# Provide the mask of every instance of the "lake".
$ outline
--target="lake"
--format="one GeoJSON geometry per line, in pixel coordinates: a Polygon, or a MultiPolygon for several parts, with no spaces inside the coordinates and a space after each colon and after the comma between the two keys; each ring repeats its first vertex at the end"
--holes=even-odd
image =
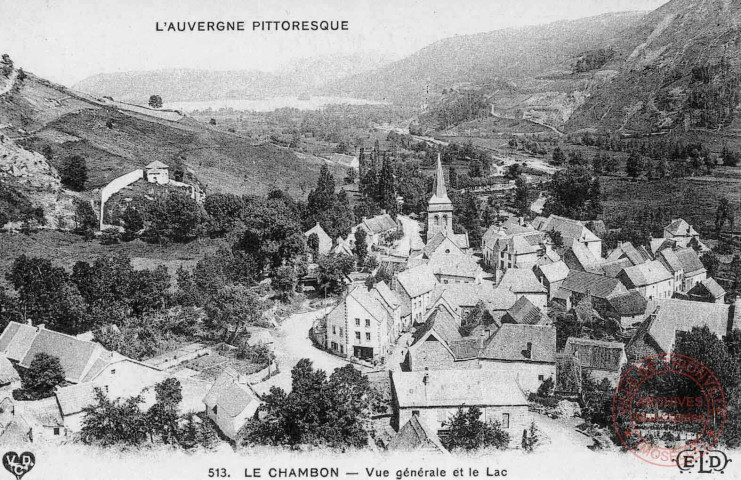
{"type": "Polygon", "coordinates": [[[285,97],[273,97],[262,99],[221,99],[205,101],[193,101],[167,102],[163,108],[178,110],[185,112],[202,111],[210,109],[214,111],[222,109],[229,109],[245,111],[266,112],[288,107],[304,110],[316,110],[326,106],[343,104],[352,105],[382,105],[388,103],[348,97],[339,97],[319,96],[303,99],[287,96],[285,97]]]}

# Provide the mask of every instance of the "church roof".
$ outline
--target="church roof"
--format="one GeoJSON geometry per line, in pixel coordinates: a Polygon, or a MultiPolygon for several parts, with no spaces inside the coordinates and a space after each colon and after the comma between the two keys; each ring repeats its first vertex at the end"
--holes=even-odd
{"type": "Polygon", "coordinates": [[[448,196],[445,184],[444,174],[441,163],[440,155],[438,155],[437,164],[436,174],[435,179],[435,187],[433,195],[429,202],[430,205],[439,204],[451,204],[451,201],[448,196]]]}

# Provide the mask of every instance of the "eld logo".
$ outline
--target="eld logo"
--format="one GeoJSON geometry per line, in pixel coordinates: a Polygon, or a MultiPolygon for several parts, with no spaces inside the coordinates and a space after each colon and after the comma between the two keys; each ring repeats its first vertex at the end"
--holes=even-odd
{"type": "Polygon", "coordinates": [[[7,470],[16,477],[16,480],[19,480],[35,466],[35,457],[33,453],[29,452],[24,452],[20,454],[13,452],[6,452],[2,458],[2,462],[6,470],[7,470]]]}
{"type": "Polygon", "coordinates": [[[688,449],[680,452],[676,458],[676,463],[681,473],[696,471],[699,473],[712,473],[719,472],[722,474],[728,463],[732,461],[725,453],[719,450],[700,450],[699,453],[693,449],[688,449]]]}

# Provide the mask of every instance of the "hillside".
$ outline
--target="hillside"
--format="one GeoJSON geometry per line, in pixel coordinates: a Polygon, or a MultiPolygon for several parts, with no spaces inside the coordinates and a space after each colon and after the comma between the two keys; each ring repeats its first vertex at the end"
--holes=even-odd
{"type": "Polygon", "coordinates": [[[740,100],[741,70],[741,3],[730,0],[673,0],[648,15],[635,25],[625,31],[614,45],[617,54],[615,60],[604,68],[619,70],[609,83],[598,89],[580,106],[568,122],[567,129],[574,130],[589,128],[627,133],[647,133],[678,128],[725,129],[738,130],[738,121],[734,114],[740,100]]]}
{"type": "Polygon", "coordinates": [[[457,36],[439,41],[406,58],[383,67],[330,84],[325,90],[333,94],[419,104],[441,94],[442,90],[461,85],[495,85],[498,80],[512,81],[525,91],[543,91],[541,76],[568,73],[577,55],[598,45],[609,44],[623,30],[636,24],[646,14],[639,12],[609,14],[572,21],[564,21],[543,25],[501,30],[473,35],[457,36]]]}
{"type": "Polygon", "coordinates": [[[153,93],[160,95],[166,104],[171,101],[202,101],[233,98],[240,99],[298,95],[312,92],[317,87],[325,83],[372,69],[388,63],[385,56],[376,52],[314,57],[293,61],[274,73],[251,70],[223,71],[209,71],[194,69],[168,69],[153,71],[107,73],[86,78],[74,85],[74,89],[99,97],[107,96],[126,102],[145,104],[153,93]]]}

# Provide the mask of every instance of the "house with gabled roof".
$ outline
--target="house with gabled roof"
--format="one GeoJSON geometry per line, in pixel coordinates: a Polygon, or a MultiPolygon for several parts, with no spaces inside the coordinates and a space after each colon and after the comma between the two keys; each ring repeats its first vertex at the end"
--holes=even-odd
{"type": "Polygon", "coordinates": [[[316,225],[304,233],[304,235],[307,239],[313,234],[317,235],[319,242],[317,252],[320,255],[328,255],[332,248],[333,243],[331,238],[325,231],[317,221],[316,225]]]}
{"type": "Polygon", "coordinates": [[[468,349],[470,341],[460,334],[461,319],[445,306],[441,305],[436,308],[430,310],[425,323],[415,332],[413,344],[409,347],[406,358],[407,364],[410,370],[433,370],[457,368],[476,368],[477,364],[476,360],[481,343],[481,339],[476,337],[472,350],[468,349]]]}
{"type": "Polygon", "coordinates": [[[713,277],[709,277],[704,280],[696,284],[688,291],[687,295],[690,300],[724,304],[725,302],[726,291],[713,277]]]}
{"type": "Polygon", "coordinates": [[[466,254],[470,251],[467,234],[456,234],[448,230],[443,230],[435,233],[428,241],[422,249],[422,254],[423,258],[430,258],[436,254],[455,254],[462,255],[466,254]]]}
{"type": "Polygon", "coordinates": [[[443,299],[454,309],[456,314],[464,318],[481,302],[492,316],[496,319],[501,317],[516,301],[518,297],[509,290],[495,287],[491,282],[484,281],[480,284],[466,283],[437,285],[433,291],[430,304],[430,308],[443,299]]]}
{"type": "Polygon", "coordinates": [[[617,295],[627,293],[627,289],[619,279],[609,277],[586,272],[576,271],[571,271],[561,285],[553,300],[562,304],[565,309],[569,310],[585,296],[590,294],[594,305],[597,309],[600,302],[605,302],[610,298],[617,295]]]}
{"type": "Polygon", "coordinates": [[[671,221],[663,230],[663,237],[666,239],[670,239],[676,242],[680,247],[687,247],[690,241],[694,239],[699,241],[699,233],[687,222],[683,219],[679,218],[671,221]]]}
{"type": "Polygon", "coordinates": [[[594,255],[593,251],[584,244],[577,241],[573,241],[570,243],[565,243],[566,248],[563,251],[562,258],[571,271],[582,271],[596,274],[603,275],[604,271],[602,267],[603,260],[601,257],[594,255]]]}
{"type": "Polygon", "coordinates": [[[602,240],[585,226],[583,222],[551,214],[548,218],[538,217],[533,221],[533,226],[537,229],[543,232],[555,231],[561,234],[564,245],[570,246],[575,242],[585,246],[592,254],[596,258],[601,258],[602,254],[602,240]]]}
{"type": "Polygon", "coordinates": [[[411,452],[430,453],[449,453],[442,444],[436,433],[432,431],[420,421],[419,415],[412,415],[409,419],[399,430],[389,443],[387,449],[393,451],[411,452]]]}
{"type": "Polygon", "coordinates": [[[20,376],[6,355],[0,353],[0,389],[3,388],[12,389],[17,388],[20,384],[20,376]]]}
{"type": "Polygon", "coordinates": [[[533,325],[541,323],[548,319],[546,318],[541,310],[531,302],[528,298],[523,296],[518,299],[515,303],[505,314],[501,319],[501,323],[529,324],[533,325]]]}
{"type": "Polygon", "coordinates": [[[361,222],[357,226],[357,228],[361,228],[365,230],[367,234],[367,241],[372,245],[378,245],[385,235],[395,232],[399,227],[397,223],[389,214],[384,211],[382,214],[369,218],[363,217],[361,222]]]}
{"type": "Polygon", "coordinates": [[[529,269],[536,265],[546,252],[546,246],[544,240],[545,234],[533,228],[527,228],[516,225],[509,229],[500,228],[494,231],[490,228],[482,242],[482,248],[485,262],[496,270],[498,278],[509,268],[522,268],[529,269]]]}
{"type": "Polygon", "coordinates": [[[160,161],[157,160],[150,163],[144,167],[144,172],[146,180],[150,183],[156,183],[162,185],[168,184],[170,180],[169,179],[169,166],[160,161]]]}
{"type": "Polygon", "coordinates": [[[695,285],[707,279],[707,271],[701,261],[696,251],[693,248],[689,247],[674,251],[682,266],[683,275],[681,287],[681,292],[687,292],[692,289],[695,285]]]}
{"type": "Polygon", "coordinates": [[[443,439],[450,427],[449,421],[461,407],[477,407],[482,411],[481,421],[496,420],[506,432],[510,433],[510,443],[519,444],[522,432],[532,424],[532,417],[529,411],[527,398],[510,373],[479,370],[467,371],[464,376],[449,370],[431,370],[406,372],[394,371],[392,377],[394,408],[397,425],[405,425],[416,415],[421,424],[443,439]]]}
{"type": "Polygon", "coordinates": [[[595,381],[599,382],[605,377],[612,385],[616,385],[619,381],[623,365],[628,362],[625,352],[624,344],[620,342],[609,342],[583,338],[569,337],[564,348],[564,353],[570,355],[576,356],[579,362],[582,372],[590,374],[595,381]]]}
{"type": "Polygon", "coordinates": [[[566,263],[561,260],[556,262],[544,264],[540,264],[534,267],[533,271],[536,277],[546,289],[548,296],[548,300],[550,301],[559,289],[563,282],[569,274],[570,270],[566,263]]]}
{"type": "Polygon", "coordinates": [[[405,328],[409,328],[413,324],[421,322],[424,315],[429,307],[433,289],[438,285],[437,279],[431,267],[424,263],[398,273],[394,277],[392,286],[402,304],[402,308],[401,315],[405,328]]]}
{"type": "Polygon", "coordinates": [[[738,324],[741,319],[741,302],[737,301],[735,305],[691,301],[672,298],[654,300],[648,303],[646,318],[626,346],[626,351],[630,362],[651,355],[669,353],[673,351],[679,332],[689,332],[695,327],[708,327],[710,331],[721,339],[734,328],[738,328],[738,324]]]}
{"type": "Polygon", "coordinates": [[[596,309],[603,318],[613,318],[624,328],[629,328],[638,322],[641,322],[645,316],[647,304],[647,300],[638,291],[632,290],[625,293],[619,294],[606,299],[606,302],[598,304],[596,309]]]}
{"type": "Polygon", "coordinates": [[[401,313],[402,303],[396,294],[382,281],[370,289],[363,285],[354,286],[340,302],[330,312],[326,317],[327,345],[333,353],[348,357],[352,356],[366,361],[384,362],[392,347],[402,331],[401,313]]]}
{"type": "Polygon", "coordinates": [[[249,420],[255,416],[262,402],[244,377],[231,367],[226,367],[215,381],[207,394],[203,399],[206,409],[207,416],[217,425],[222,433],[232,440],[236,439],[239,431],[249,420]]]}
{"type": "Polygon", "coordinates": [[[622,242],[606,256],[606,261],[611,262],[625,258],[633,265],[637,265],[652,260],[652,259],[647,250],[641,246],[637,248],[631,242],[622,242]]]}
{"type": "Polygon", "coordinates": [[[483,276],[483,271],[481,267],[478,263],[477,258],[469,254],[433,254],[426,262],[432,270],[436,278],[438,283],[444,284],[453,283],[481,283],[483,276]]]}
{"type": "Polygon", "coordinates": [[[539,308],[542,312],[547,313],[548,293],[546,288],[541,284],[532,269],[513,269],[506,270],[497,288],[511,291],[518,298],[525,296],[534,305],[539,308]]]}
{"type": "Polygon", "coordinates": [[[520,390],[534,392],[546,378],[555,378],[556,346],[556,328],[549,325],[540,325],[503,323],[499,329],[489,339],[479,355],[479,364],[483,370],[498,372],[508,372],[515,378],[520,390]]]}
{"type": "Polygon", "coordinates": [[[636,290],[647,299],[664,299],[673,297],[674,287],[674,278],[673,274],[669,272],[659,260],[655,260],[626,268],[618,274],[618,278],[627,288],[636,290]]]}

